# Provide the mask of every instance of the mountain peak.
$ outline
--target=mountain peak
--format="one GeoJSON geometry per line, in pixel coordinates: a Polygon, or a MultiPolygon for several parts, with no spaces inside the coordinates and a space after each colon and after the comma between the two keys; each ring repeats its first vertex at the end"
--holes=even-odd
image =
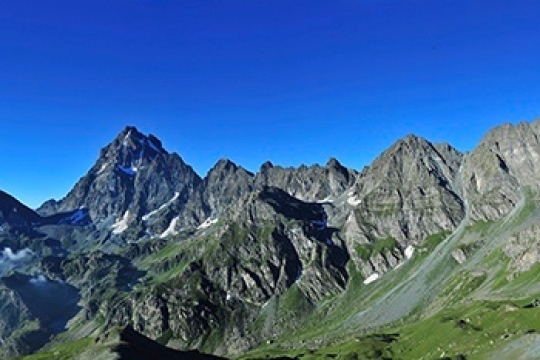
{"type": "Polygon", "coordinates": [[[261,165],[260,170],[261,173],[265,172],[274,167],[273,163],[269,161],[266,161],[261,165]]]}
{"type": "Polygon", "coordinates": [[[428,141],[424,138],[415,134],[411,134],[407,134],[407,135],[401,139],[397,141],[397,143],[414,144],[421,144],[428,143],[428,141]]]}
{"type": "Polygon", "coordinates": [[[122,142],[123,144],[127,144],[128,142],[139,141],[143,140],[146,136],[142,133],[134,126],[126,126],[118,135],[115,140],[116,141],[122,142]]]}
{"type": "Polygon", "coordinates": [[[336,158],[332,157],[328,159],[326,166],[328,168],[343,168],[343,166],[336,158]]]}
{"type": "Polygon", "coordinates": [[[121,131],[120,135],[123,136],[127,135],[133,132],[134,133],[136,133],[141,134],[137,128],[136,126],[128,125],[127,126],[126,125],[122,131],[121,131]]]}
{"type": "Polygon", "coordinates": [[[235,169],[238,167],[234,162],[227,158],[222,158],[218,160],[218,162],[214,165],[214,169],[235,169]]]}
{"type": "Polygon", "coordinates": [[[392,146],[382,153],[379,157],[397,156],[399,157],[404,156],[416,156],[419,154],[429,152],[434,148],[434,145],[424,138],[413,134],[409,134],[404,137],[394,142],[392,146]]]}
{"type": "Polygon", "coordinates": [[[149,153],[168,153],[163,149],[161,141],[158,138],[151,134],[146,135],[142,133],[134,126],[126,126],[115,139],[114,143],[120,146],[126,147],[132,150],[145,150],[145,148],[151,152],[149,153]]]}
{"type": "Polygon", "coordinates": [[[80,208],[88,209],[90,218],[97,224],[104,233],[111,231],[116,235],[121,234],[131,226],[139,225],[141,229],[146,229],[153,234],[161,234],[172,220],[172,211],[167,212],[165,220],[161,224],[148,221],[152,216],[174,204],[184,202],[190,195],[202,180],[177,154],[164,151],[160,140],[151,134],[145,135],[134,126],[126,126],[111,143],[102,149],[96,162],[86,175],[82,177],[72,190],[59,203],[50,203],[40,209],[45,216],[61,212],[72,212],[80,208]]]}
{"type": "Polygon", "coordinates": [[[417,188],[424,181],[423,188],[426,188],[443,180],[444,183],[448,184],[452,182],[458,170],[462,160],[461,154],[456,150],[450,147],[440,146],[436,146],[424,138],[411,134],[397,141],[374,160],[367,173],[371,180],[366,183],[370,185],[366,188],[372,189],[374,184],[379,184],[381,179],[385,179],[384,181],[391,179],[397,184],[416,184],[417,188]]]}

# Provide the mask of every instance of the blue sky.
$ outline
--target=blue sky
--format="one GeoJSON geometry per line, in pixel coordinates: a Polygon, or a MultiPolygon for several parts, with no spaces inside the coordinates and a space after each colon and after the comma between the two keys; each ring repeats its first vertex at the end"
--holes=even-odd
{"type": "Polygon", "coordinates": [[[254,172],[266,160],[283,165],[324,163],[333,155],[346,165],[360,169],[397,139],[412,132],[434,141],[448,141],[461,150],[471,150],[488,128],[502,123],[536,119],[540,114],[540,1],[385,0],[235,1],[29,1],[1,2],[0,13],[0,187],[33,207],[50,198],[62,198],[95,161],[100,150],[126,125],[136,125],[141,131],[159,136],[168,150],[177,152],[203,176],[220,157],[227,157],[254,172]]]}

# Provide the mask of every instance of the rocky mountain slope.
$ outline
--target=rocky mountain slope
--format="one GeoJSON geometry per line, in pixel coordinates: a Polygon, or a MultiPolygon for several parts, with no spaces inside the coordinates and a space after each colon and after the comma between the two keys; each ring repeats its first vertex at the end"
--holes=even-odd
{"type": "Polygon", "coordinates": [[[29,227],[41,221],[41,217],[37,213],[25,206],[13,197],[2,191],[0,191],[0,224],[3,230],[8,227],[29,227]]]}
{"type": "Polygon", "coordinates": [[[160,141],[152,135],[145,136],[133,127],[126,127],[110,144],[101,150],[99,158],[89,172],[79,180],[73,189],[60,201],[49,201],[38,210],[41,214],[48,215],[62,211],[72,211],[78,209],[87,210],[93,224],[97,229],[107,232],[112,236],[121,236],[127,231],[131,237],[138,238],[149,232],[154,235],[162,234],[173,220],[173,213],[180,212],[186,215],[177,221],[182,225],[197,224],[198,216],[187,211],[181,211],[202,180],[177,154],[169,154],[162,146],[160,141]],[[154,220],[159,215],[159,221],[154,220]]]}
{"type": "Polygon", "coordinates": [[[340,221],[352,256],[365,277],[381,274],[405,260],[410,253],[429,235],[454,230],[464,216],[464,202],[460,195],[461,189],[458,183],[458,175],[463,159],[463,155],[447,144],[434,145],[419,137],[409,135],[396,143],[376,159],[373,163],[361,173],[354,186],[348,192],[340,213],[348,216],[340,221]],[[386,246],[375,246],[383,240],[386,246]]]}
{"type": "Polygon", "coordinates": [[[532,123],[520,123],[516,127],[508,124],[493,129],[487,133],[478,146],[471,154],[464,171],[465,186],[471,200],[471,213],[473,220],[479,220],[486,219],[495,220],[500,218],[506,214],[516,205],[520,198],[520,189],[525,186],[537,189],[539,185],[538,179],[540,174],[540,144],[539,140],[540,130],[540,121],[532,123]]]}
{"type": "MultiPolygon", "coordinates": [[[[237,356],[251,350],[254,358],[276,354],[301,356],[291,349],[319,349],[321,357],[328,352],[367,358],[437,356],[443,353],[427,347],[420,352],[407,348],[412,337],[448,317],[463,329],[481,329],[462,314],[474,311],[487,331],[479,330],[459,348],[427,334],[425,343],[449,345],[444,354],[462,356],[475,355],[473,344],[483,338],[491,340],[500,331],[487,322],[485,299],[500,301],[516,308],[513,314],[516,323],[535,327],[520,318],[530,298],[540,294],[540,288],[532,285],[538,271],[537,221],[540,217],[537,200],[540,170],[540,122],[504,125],[490,131],[473,151],[463,154],[448,144],[434,144],[413,134],[399,140],[360,172],[345,167],[332,158],[326,164],[285,168],[266,162],[255,175],[227,159],[220,159],[203,179],[176,154],[167,152],[157,138],[127,126],[100,154],[95,164],[62,200],[47,202],[35,212],[0,192],[0,221],[3,229],[0,295],[3,299],[0,352],[6,357],[35,351],[53,338],[48,346],[97,335],[128,324],[136,331],[176,349],[199,349],[219,355],[237,356]],[[33,285],[40,283],[67,287],[73,296],[65,296],[65,302],[75,306],[72,312],[41,314],[31,302],[33,285]],[[387,333],[389,328],[404,333],[404,338],[387,333]],[[360,345],[374,352],[356,350],[360,345]]],[[[488,341],[475,346],[485,352],[513,352],[488,341]]],[[[515,329],[516,340],[528,335],[515,329]]]]}

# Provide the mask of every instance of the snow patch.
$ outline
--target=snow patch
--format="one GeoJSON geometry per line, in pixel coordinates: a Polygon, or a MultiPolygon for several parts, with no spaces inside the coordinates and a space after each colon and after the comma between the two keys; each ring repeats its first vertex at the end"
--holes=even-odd
{"type": "Polygon", "coordinates": [[[133,166],[131,166],[127,167],[122,165],[118,165],[118,169],[125,173],[126,174],[132,176],[136,175],[137,171],[137,167],[133,166]]]}
{"type": "Polygon", "coordinates": [[[356,196],[352,196],[347,199],[347,203],[353,206],[357,206],[363,201],[360,199],[356,198],[356,196]]]}
{"type": "Polygon", "coordinates": [[[218,221],[218,219],[214,219],[208,218],[203,223],[199,225],[197,229],[204,229],[210,227],[212,225],[217,223],[218,221]]]}
{"type": "Polygon", "coordinates": [[[329,197],[331,196],[327,197],[326,198],[321,200],[317,200],[316,202],[320,204],[328,203],[332,203],[335,201],[329,197]]]}
{"type": "Polygon", "coordinates": [[[5,247],[3,251],[1,252],[0,263],[2,263],[8,261],[20,261],[27,257],[32,256],[32,252],[29,248],[25,248],[19,251],[15,252],[9,247],[5,247]]]}
{"type": "Polygon", "coordinates": [[[131,135],[132,130],[130,129],[126,135],[125,136],[122,143],[123,143],[123,146],[127,146],[128,145],[128,141],[131,135]]]}
{"type": "Polygon", "coordinates": [[[415,249],[412,245],[408,245],[404,252],[405,256],[407,259],[411,259],[414,253],[415,249]]]}
{"type": "Polygon", "coordinates": [[[142,218],[143,221],[147,221],[148,219],[161,211],[167,207],[177,199],[179,199],[178,198],[180,194],[179,192],[175,192],[174,196],[168,201],[163,204],[157,209],[156,209],[145,215],[142,218]]]}
{"type": "Polygon", "coordinates": [[[371,275],[363,281],[363,284],[367,285],[375,281],[380,277],[378,273],[374,273],[371,275]]]}
{"type": "Polygon", "coordinates": [[[107,163],[104,163],[101,167],[98,172],[98,175],[103,173],[106,169],[107,167],[107,163]]]}
{"type": "Polygon", "coordinates": [[[129,211],[128,209],[124,214],[122,218],[112,225],[113,233],[116,234],[120,234],[124,232],[128,227],[129,211]]]}
{"type": "Polygon", "coordinates": [[[168,236],[172,236],[177,234],[178,232],[175,230],[180,219],[180,217],[178,216],[174,218],[173,218],[170,223],[168,228],[160,235],[160,238],[164,238],[168,236]]]}

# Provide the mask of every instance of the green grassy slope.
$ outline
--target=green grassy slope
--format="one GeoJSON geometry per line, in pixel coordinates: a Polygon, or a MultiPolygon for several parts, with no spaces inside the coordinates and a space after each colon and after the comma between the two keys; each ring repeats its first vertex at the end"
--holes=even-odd
{"type": "Polygon", "coordinates": [[[540,299],[540,265],[535,265],[528,271],[509,278],[508,259],[501,249],[508,237],[535,224],[540,217],[535,194],[527,190],[524,199],[514,211],[505,218],[497,222],[474,224],[443,240],[443,235],[437,234],[428,238],[410,261],[398,269],[391,271],[375,282],[366,286],[361,283],[362,277],[352,271],[351,283],[344,294],[327,300],[319,305],[311,318],[299,329],[265,344],[240,358],[244,359],[258,359],[284,356],[305,359],[333,358],[340,359],[432,359],[437,358],[496,359],[535,358],[534,348],[540,350],[540,308],[530,306],[536,298],[540,299]],[[407,298],[407,286],[414,287],[421,284],[411,278],[422,277],[424,289],[418,288],[425,296],[424,301],[417,301],[414,309],[398,319],[379,326],[362,323],[371,309],[379,307],[376,313],[391,312],[407,298]],[[452,257],[452,251],[457,249],[465,250],[467,261],[460,265],[452,257]],[[439,259],[426,268],[433,254],[439,255],[439,259]]]}

